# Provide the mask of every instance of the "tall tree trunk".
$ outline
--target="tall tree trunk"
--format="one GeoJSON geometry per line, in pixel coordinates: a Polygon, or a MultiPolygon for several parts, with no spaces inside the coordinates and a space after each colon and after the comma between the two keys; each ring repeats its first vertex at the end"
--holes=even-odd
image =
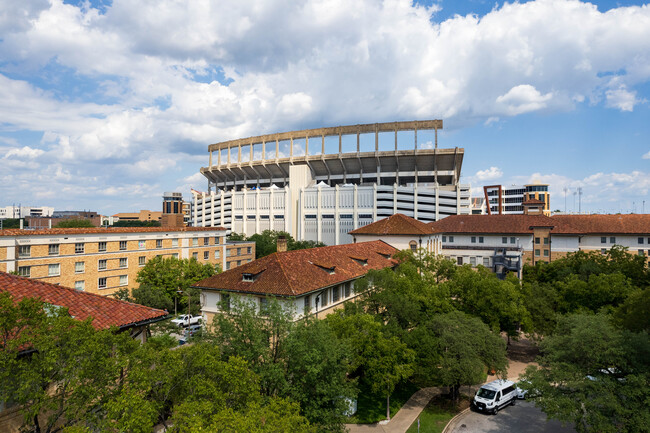
{"type": "Polygon", "coordinates": [[[387,394],[387,420],[390,421],[390,394],[387,394]]]}

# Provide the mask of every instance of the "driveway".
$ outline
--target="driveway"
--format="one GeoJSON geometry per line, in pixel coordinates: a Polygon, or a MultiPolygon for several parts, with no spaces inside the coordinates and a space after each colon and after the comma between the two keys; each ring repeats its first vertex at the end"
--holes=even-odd
{"type": "Polygon", "coordinates": [[[499,432],[538,433],[576,433],[575,429],[571,426],[563,426],[558,420],[548,420],[545,414],[539,409],[535,407],[533,403],[520,400],[513,406],[509,406],[500,410],[497,415],[487,415],[482,413],[470,411],[465,412],[453,421],[453,425],[449,425],[445,433],[495,433],[499,432]]]}

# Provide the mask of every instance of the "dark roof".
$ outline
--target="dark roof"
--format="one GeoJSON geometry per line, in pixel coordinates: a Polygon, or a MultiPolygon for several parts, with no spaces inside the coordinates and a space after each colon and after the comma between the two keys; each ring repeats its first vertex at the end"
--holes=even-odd
{"type": "Polygon", "coordinates": [[[595,214],[591,215],[557,215],[550,217],[542,215],[528,215],[519,214],[515,215],[453,215],[429,224],[436,233],[483,233],[506,234],[532,234],[532,227],[550,227],[553,234],[650,234],[650,214],[602,215],[595,214]]]}
{"type": "Polygon", "coordinates": [[[352,235],[362,234],[385,235],[430,235],[434,233],[431,227],[427,224],[402,214],[397,213],[389,217],[348,232],[352,235]]]}
{"type": "Polygon", "coordinates": [[[381,269],[395,265],[396,261],[390,257],[399,250],[381,241],[367,242],[348,244],[275,253],[226,271],[196,283],[194,286],[202,289],[231,291],[256,294],[265,294],[279,296],[297,296],[336,284],[361,277],[372,269],[381,269]],[[243,281],[243,274],[248,274],[252,276],[253,281],[243,281]]]}
{"type": "Polygon", "coordinates": [[[168,232],[192,232],[215,231],[226,230],[225,228],[219,227],[116,227],[110,227],[106,228],[100,227],[94,227],[90,228],[57,228],[33,230],[23,229],[8,229],[0,230],[0,236],[23,236],[46,235],[67,235],[94,234],[135,233],[168,232]]]}
{"type": "Polygon", "coordinates": [[[93,317],[92,325],[97,329],[104,329],[112,327],[125,328],[163,319],[169,314],[165,311],[85,292],[74,289],[0,272],[0,292],[7,292],[11,294],[15,302],[28,297],[38,297],[44,302],[54,305],[68,308],[69,314],[76,319],[83,320],[93,317]]]}

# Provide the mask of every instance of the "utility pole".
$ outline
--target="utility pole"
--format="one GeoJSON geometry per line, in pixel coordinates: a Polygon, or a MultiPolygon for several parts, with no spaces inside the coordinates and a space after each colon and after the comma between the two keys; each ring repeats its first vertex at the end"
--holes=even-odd
{"type": "Polygon", "coordinates": [[[565,215],[567,212],[567,193],[569,189],[569,188],[565,186],[563,189],[564,193],[565,211],[565,215]]]}
{"type": "Polygon", "coordinates": [[[576,200],[577,191],[573,191],[573,211],[575,214],[576,200]]]}
{"type": "Polygon", "coordinates": [[[582,187],[578,187],[577,189],[578,193],[579,207],[579,212],[577,213],[581,214],[581,201],[582,191],[582,187]]]}

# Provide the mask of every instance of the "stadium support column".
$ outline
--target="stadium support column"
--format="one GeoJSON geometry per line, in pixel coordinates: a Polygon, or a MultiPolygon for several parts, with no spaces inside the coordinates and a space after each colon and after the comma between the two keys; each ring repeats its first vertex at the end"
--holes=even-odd
{"type": "MultiPolygon", "coordinates": [[[[242,234],[243,232],[246,236],[250,236],[247,232],[247,189],[245,185],[244,185],[242,189],[243,200],[242,211],[243,214],[242,219],[242,234]]],[[[234,210],[234,195],[233,193],[233,198],[231,202],[232,203],[232,207],[234,210]]],[[[231,212],[232,215],[235,212],[231,212]]]]}
{"type": "Polygon", "coordinates": [[[256,216],[255,214],[256,219],[255,222],[256,226],[255,233],[261,233],[260,230],[260,196],[259,181],[259,177],[258,179],[258,186],[256,189],[256,216]]]}
{"type": "MultiPolygon", "coordinates": [[[[193,193],[193,198],[195,212],[194,210],[193,214],[193,225],[196,227],[198,224],[198,193],[193,193]]],[[[205,203],[204,204],[204,208],[203,225],[205,225],[205,203]]],[[[204,198],[202,199],[205,201],[204,198]]]]}
{"type": "Polygon", "coordinates": [[[414,219],[418,220],[418,193],[417,182],[416,184],[415,182],[413,191],[414,195],[414,219]]]}
{"type": "Polygon", "coordinates": [[[357,186],[358,185],[354,184],[353,195],[353,229],[357,229],[359,225],[357,224],[359,223],[358,218],[358,191],[357,186]]]}
{"type": "Polygon", "coordinates": [[[340,223],[339,202],[339,196],[340,192],[339,190],[339,186],[338,183],[335,187],[335,245],[339,245],[340,237],[340,223]]]}
{"type": "MultiPolygon", "coordinates": [[[[215,227],[215,201],[216,193],[214,192],[210,192],[210,203],[211,201],[210,218],[211,222],[210,225],[211,227],[215,227]]],[[[205,219],[205,214],[206,210],[205,199],[204,201],[204,221],[205,219]]]]}
{"type": "Polygon", "coordinates": [[[290,197],[285,203],[285,208],[290,209],[290,217],[291,221],[289,221],[290,230],[287,231],[296,239],[303,240],[298,231],[299,223],[299,219],[301,214],[300,207],[301,207],[300,198],[302,189],[309,186],[312,181],[312,175],[311,171],[307,165],[293,165],[289,167],[289,185],[290,197]]]}
{"type": "Polygon", "coordinates": [[[322,188],[319,184],[317,187],[317,242],[321,242],[322,240],[322,211],[321,207],[322,197],[322,188]]]}
{"type": "Polygon", "coordinates": [[[397,197],[398,187],[397,183],[394,183],[393,188],[393,214],[396,214],[397,212],[397,197]]]}

